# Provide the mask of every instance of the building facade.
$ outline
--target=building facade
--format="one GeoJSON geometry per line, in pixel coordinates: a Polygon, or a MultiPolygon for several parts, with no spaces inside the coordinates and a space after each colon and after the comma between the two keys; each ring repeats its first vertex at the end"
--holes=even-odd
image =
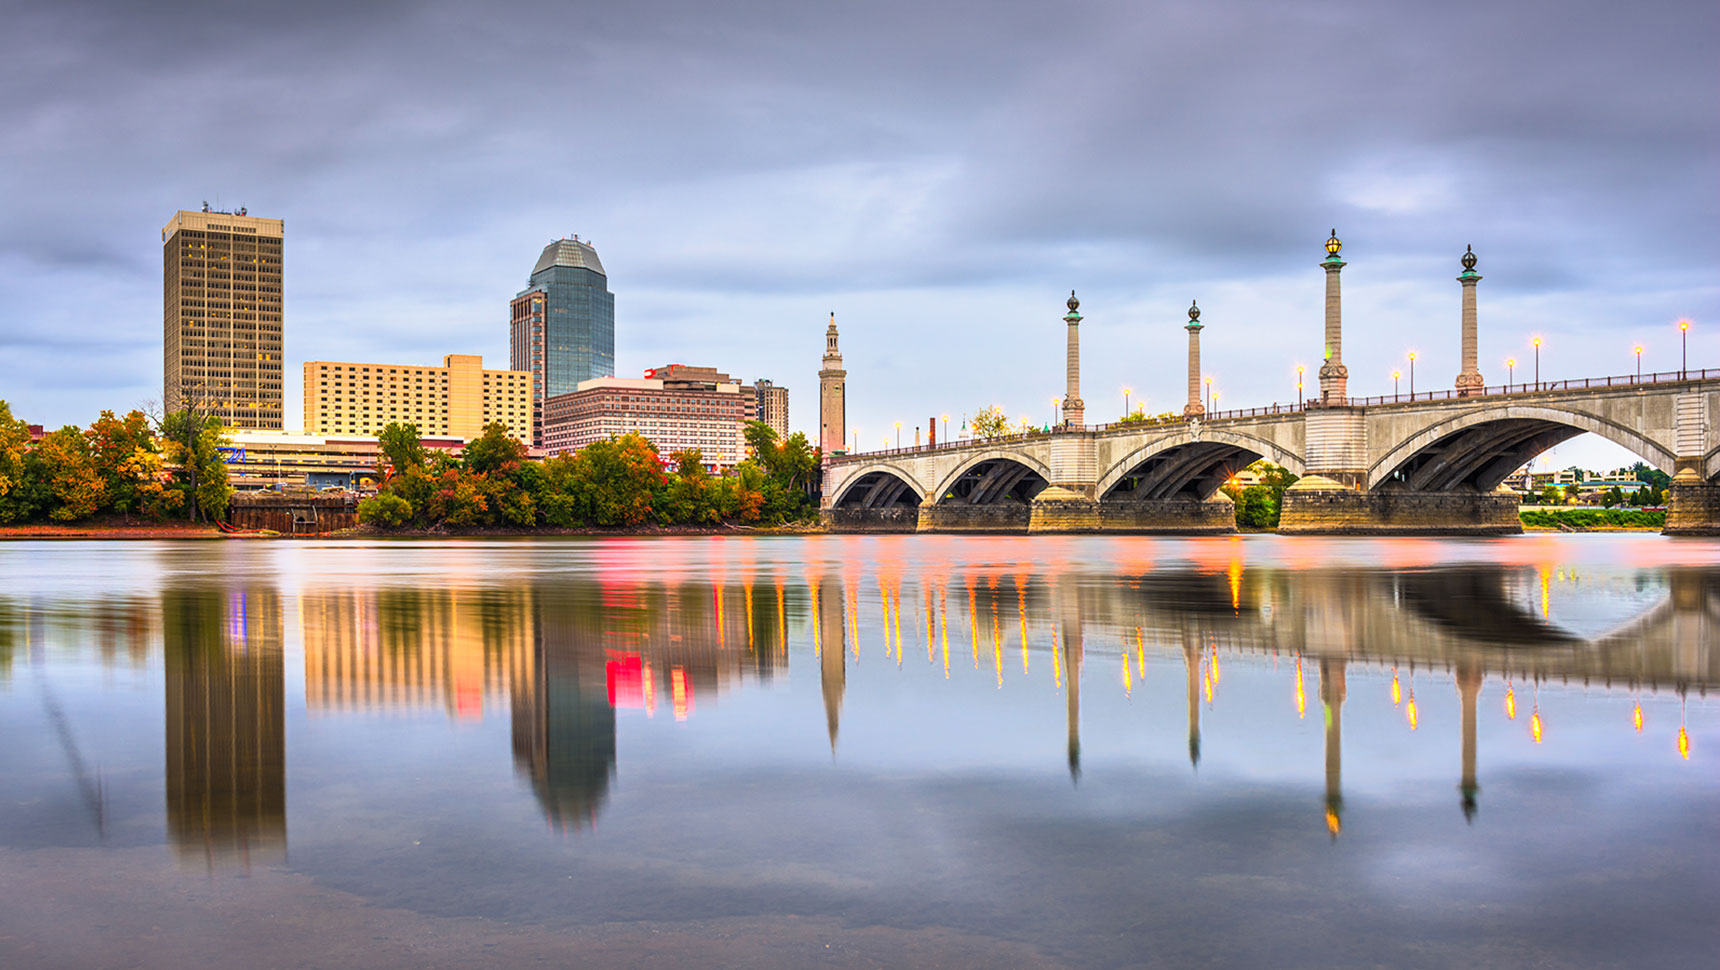
{"type": "Polygon", "coordinates": [[[164,408],[170,413],[192,404],[235,428],[273,430],[283,429],[283,220],[251,217],[242,209],[237,212],[212,211],[206,203],[201,211],[179,211],[163,229],[164,408]]]}
{"type": "Polygon", "coordinates": [[[777,434],[779,439],[785,439],[789,434],[788,388],[775,386],[771,380],[759,378],[754,385],[756,419],[769,425],[777,434]]]}
{"type": "Polygon", "coordinates": [[[736,464],[746,457],[743,428],[755,413],[754,388],[713,369],[676,364],[647,370],[642,379],[599,378],[581,383],[575,392],[549,398],[544,408],[544,448],[551,453],[572,452],[593,442],[635,431],[652,441],[665,459],[678,450],[699,449],[707,465],[719,468],[736,464]]]}
{"type": "Polygon", "coordinates": [[[525,288],[510,304],[510,368],[532,374],[533,444],[542,446],[543,404],[551,397],[576,391],[581,382],[614,375],[614,302],[603,267],[591,243],[574,238],[551,241],[541,253],[525,288]]]}
{"type": "Polygon", "coordinates": [[[374,436],[392,422],[412,423],[422,436],[450,436],[470,440],[481,435],[488,423],[501,422],[515,439],[531,444],[531,374],[517,371],[485,370],[478,355],[447,355],[442,367],[368,363],[308,361],[303,365],[304,429],[308,435],[374,436]]]}
{"type": "Polygon", "coordinates": [[[848,447],[845,414],[845,382],[846,374],[838,345],[838,333],[832,312],[826,334],[826,347],[820,372],[820,448],[824,455],[845,451],[848,447]]]}

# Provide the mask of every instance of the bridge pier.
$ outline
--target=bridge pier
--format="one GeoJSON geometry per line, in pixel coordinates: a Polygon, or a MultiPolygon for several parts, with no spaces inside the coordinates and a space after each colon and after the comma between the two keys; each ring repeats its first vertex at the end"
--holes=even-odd
{"type": "Polygon", "coordinates": [[[1278,532],[1287,534],[1378,535],[1462,535],[1483,536],[1520,534],[1519,497],[1506,489],[1484,494],[1472,491],[1422,492],[1388,488],[1368,490],[1315,485],[1304,489],[1300,481],[1285,492],[1278,532]]]}
{"type": "Polygon", "coordinates": [[[1023,534],[1029,531],[1031,510],[1029,505],[1015,502],[978,505],[926,502],[919,507],[916,531],[922,533],[988,533],[1023,534]]]}
{"type": "Polygon", "coordinates": [[[1706,481],[1693,469],[1686,467],[1675,476],[1668,489],[1667,509],[1663,534],[1671,536],[1720,536],[1720,487],[1706,481]]]}
{"type": "Polygon", "coordinates": [[[837,506],[823,509],[820,513],[820,523],[826,531],[840,533],[912,533],[916,531],[919,511],[917,507],[866,508],[837,506]]]}
{"type": "Polygon", "coordinates": [[[1184,535],[1231,534],[1237,532],[1234,503],[1225,493],[1219,492],[1207,499],[1189,498],[1155,499],[1125,499],[1099,502],[1100,532],[1125,534],[1134,533],[1184,535]]]}

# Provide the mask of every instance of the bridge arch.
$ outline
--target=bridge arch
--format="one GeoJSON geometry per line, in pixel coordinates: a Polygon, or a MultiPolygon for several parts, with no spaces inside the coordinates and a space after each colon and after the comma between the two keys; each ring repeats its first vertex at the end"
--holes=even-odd
{"type": "MultiPolygon", "coordinates": [[[[1026,453],[993,448],[985,450],[971,456],[965,456],[960,465],[942,479],[931,493],[934,502],[943,503],[964,479],[982,473],[982,466],[993,465],[1003,462],[1013,463],[1036,476],[1044,483],[1049,483],[1052,477],[1050,467],[1035,457],[1026,453]]],[[[1001,485],[1006,483],[999,481],[993,484],[1001,485]]]]}
{"type": "Polygon", "coordinates": [[[833,507],[885,508],[909,503],[905,500],[911,495],[911,504],[917,505],[925,499],[925,492],[913,475],[892,462],[869,463],[848,477],[831,501],[833,507]]]}
{"type": "MultiPolygon", "coordinates": [[[[1168,489],[1170,494],[1190,486],[1205,492],[1199,497],[1208,498],[1229,475],[1213,478],[1221,468],[1239,469],[1261,458],[1266,458],[1299,476],[1305,473],[1303,458],[1264,438],[1221,428],[1203,427],[1196,430],[1186,426],[1176,432],[1154,439],[1133,451],[1110,467],[1100,478],[1096,491],[1102,500],[1127,479],[1141,477],[1138,473],[1151,463],[1155,466],[1146,472],[1154,477],[1148,490],[1154,493],[1168,489]]],[[[1142,497],[1167,497],[1151,493],[1142,497]]]]}
{"type": "Polygon", "coordinates": [[[1479,409],[1432,423],[1393,447],[1369,467],[1366,485],[1370,490],[1400,478],[1415,491],[1450,491],[1466,485],[1482,492],[1492,492],[1511,473],[1542,452],[1581,433],[1592,432],[1627,449],[1650,464],[1670,474],[1675,470],[1676,456],[1670,448],[1626,426],[1583,411],[1543,404],[1513,404],[1479,409]]]}

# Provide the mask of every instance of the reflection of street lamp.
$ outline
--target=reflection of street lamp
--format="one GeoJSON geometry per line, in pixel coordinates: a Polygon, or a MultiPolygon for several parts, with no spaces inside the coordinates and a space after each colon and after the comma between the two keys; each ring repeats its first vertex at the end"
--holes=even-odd
{"type": "Polygon", "coordinates": [[[1639,383],[1641,380],[1641,359],[1643,348],[1640,344],[1634,347],[1634,351],[1636,358],[1636,378],[1639,383]]]}
{"type": "Polygon", "coordinates": [[[1539,352],[1542,342],[1542,338],[1537,336],[1532,339],[1534,350],[1534,368],[1535,386],[1538,391],[1540,389],[1539,368],[1539,352]]]}
{"type": "Polygon", "coordinates": [[[894,424],[896,435],[896,448],[899,450],[901,446],[900,443],[900,436],[901,422],[897,420],[894,424]]]}
{"type": "Polygon", "coordinates": [[[1414,385],[1414,366],[1416,358],[1416,353],[1412,351],[1408,353],[1409,369],[1409,389],[1412,400],[1415,394],[1414,385]]]}
{"type": "Polygon", "coordinates": [[[1297,376],[1297,386],[1298,397],[1297,399],[1298,409],[1302,408],[1303,400],[1303,377],[1305,369],[1304,365],[1299,364],[1296,368],[1297,376]]]}
{"type": "Polygon", "coordinates": [[[1398,384],[1400,375],[1400,371],[1394,370],[1392,374],[1394,382],[1394,397],[1398,396],[1398,384]]]}

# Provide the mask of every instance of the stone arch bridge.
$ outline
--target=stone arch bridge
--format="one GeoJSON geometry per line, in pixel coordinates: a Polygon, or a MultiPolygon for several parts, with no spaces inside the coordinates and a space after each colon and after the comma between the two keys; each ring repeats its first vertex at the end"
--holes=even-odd
{"type": "Polygon", "coordinates": [[[1171,422],[1059,427],[1051,432],[830,457],[824,466],[823,513],[827,526],[840,531],[1056,532],[1224,532],[1236,529],[1232,504],[1219,488],[1231,475],[1264,457],[1303,477],[1287,494],[1280,528],[1283,532],[1498,534],[1520,531],[1517,496],[1500,488],[1505,478],[1538,454],[1580,433],[1591,432],[1622,446],[1674,477],[1666,532],[1709,535],[1720,531],[1720,438],[1709,417],[1720,412],[1720,371],[1689,372],[1421,394],[1218,413],[1171,422]]]}

